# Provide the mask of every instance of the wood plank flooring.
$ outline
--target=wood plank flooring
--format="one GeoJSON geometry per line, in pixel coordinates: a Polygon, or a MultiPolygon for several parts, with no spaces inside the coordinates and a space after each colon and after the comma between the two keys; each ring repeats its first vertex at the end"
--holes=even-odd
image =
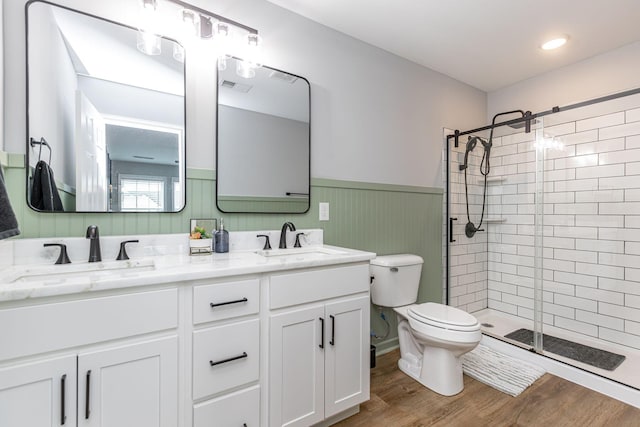
{"type": "Polygon", "coordinates": [[[455,396],[445,397],[434,393],[397,369],[398,350],[378,357],[376,369],[371,370],[371,399],[361,405],[360,413],[334,425],[341,427],[361,427],[483,426],[542,426],[549,427],[572,426],[610,426],[615,427],[640,426],[640,409],[631,406],[547,373],[521,394],[514,398],[464,375],[464,391],[455,396]]]}

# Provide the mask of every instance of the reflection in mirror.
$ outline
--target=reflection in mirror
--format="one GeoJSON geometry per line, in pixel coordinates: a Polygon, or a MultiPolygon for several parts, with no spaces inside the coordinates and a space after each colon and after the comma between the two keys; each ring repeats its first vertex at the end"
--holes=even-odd
{"type": "Polygon", "coordinates": [[[255,76],[251,78],[240,77],[236,72],[239,60],[227,59],[227,68],[218,74],[217,158],[216,162],[217,180],[217,206],[222,212],[303,213],[310,208],[310,89],[308,81],[304,78],[264,66],[255,70],[255,76]]]}
{"type": "Polygon", "coordinates": [[[184,208],[185,180],[185,138],[184,63],[173,58],[175,42],[162,38],[160,55],[149,56],[137,49],[137,30],[42,1],[33,1],[27,9],[28,101],[28,130],[31,143],[27,145],[28,167],[27,199],[31,207],[39,211],[116,212],[175,212],[184,208]],[[40,144],[43,139],[47,146],[40,144]]]}

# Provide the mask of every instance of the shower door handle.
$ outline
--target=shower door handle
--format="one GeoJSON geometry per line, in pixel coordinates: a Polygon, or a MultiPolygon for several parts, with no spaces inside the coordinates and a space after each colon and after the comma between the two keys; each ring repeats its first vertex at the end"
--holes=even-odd
{"type": "Polygon", "coordinates": [[[449,220],[449,242],[452,243],[457,241],[454,239],[453,238],[453,221],[455,221],[458,219],[450,217],[449,220]]]}

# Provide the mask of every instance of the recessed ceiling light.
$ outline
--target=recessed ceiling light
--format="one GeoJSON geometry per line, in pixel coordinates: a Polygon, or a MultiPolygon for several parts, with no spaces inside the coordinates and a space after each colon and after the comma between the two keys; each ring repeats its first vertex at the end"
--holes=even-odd
{"type": "Polygon", "coordinates": [[[567,43],[568,37],[566,36],[561,36],[563,37],[558,37],[550,40],[542,44],[541,47],[544,50],[551,50],[556,49],[562,46],[567,43]]]}

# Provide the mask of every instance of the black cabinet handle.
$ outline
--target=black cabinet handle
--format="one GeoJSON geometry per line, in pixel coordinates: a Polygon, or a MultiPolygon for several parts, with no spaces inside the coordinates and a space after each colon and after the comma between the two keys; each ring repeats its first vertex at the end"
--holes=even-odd
{"type": "Polygon", "coordinates": [[[335,344],[335,317],[332,315],[330,315],[331,321],[331,338],[329,342],[330,345],[334,346],[335,344]]]}
{"type": "Polygon", "coordinates": [[[233,304],[234,304],[246,302],[249,300],[245,297],[244,298],[237,300],[230,301],[226,302],[218,303],[210,303],[211,308],[233,304]]]}
{"type": "Polygon", "coordinates": [[[321,323],[321,342],[319,346],[319,348],[324,349],[324,320],[321,316],[319,319],[321,323]]]}
{"type": "Polygon", "coordinates": [[[66,404],[65,405],[66,393],[66,379],[67,375],[65,373],[61,378],[61,425],[64,425],[66,421],[66,414],[65,410],[66,404]]]}
{"type": "Polygon", "coordinates": [[[86,376],[86,385],[85,406],[85,419],[89,419],[90,413],[90,382],[91,370],[88,370],[86,376]]]}
{"type": "Polygon", "coordinates": [[[210,366],[214,366],[226,363],[244,358],[247,358],[248,356],[246,352],[244,352],[240,355],[218,361],[215,362],[210,360],[210,366]]]}
{"type": "Polygon", "coordinates": [[[449,242],[452,243],[457,241],[454,239],[453,238],[453,221],[457,221],[457,218],[454,218],[450,217],[449,220],[449,242]]]}

